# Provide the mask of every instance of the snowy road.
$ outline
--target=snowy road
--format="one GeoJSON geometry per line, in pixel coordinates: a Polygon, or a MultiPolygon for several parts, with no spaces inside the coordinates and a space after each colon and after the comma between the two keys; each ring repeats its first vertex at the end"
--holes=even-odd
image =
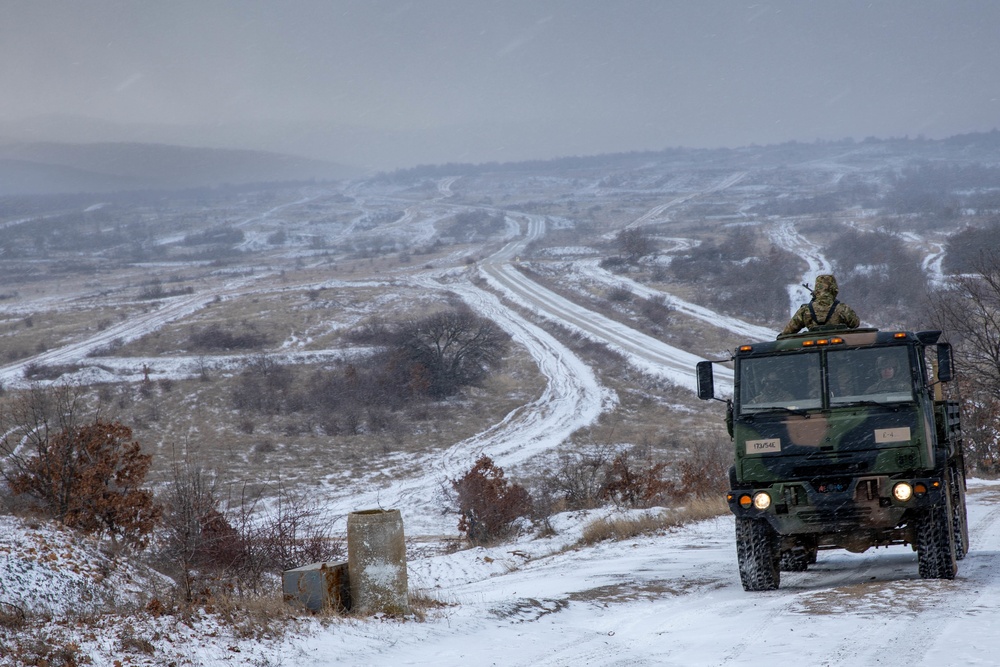
{"type": "Polygon", "coordinates": [[[9,387],[19,386],[25,384],[24,371],[29,365],[54,366],[75,364],[86,358],[90,353],[107,347],[117,341],[127,342],[138,338],[158,329],[171,322],[187,316],[203,308],[215,298],[243,290],[247,285],[268,275],[262,272],[254,276],[237,279],[217,288],[202,291],[194,295],[160,299],[158,308],[151,308],[148,312],[132,316],[127,320],[86,338],[8,365],[0,367],[0,383],[9,387]]]}
{"type": "Polygon", "coordinates": [[[660,217],[669,209],[706,194],[723,190],[736,184],[747,176],[747,172],[737,172],[727,177],[718,183],[708,188],[683,195],[675,198],[663,204],[657,205],[635,220],[627,225],[626,228],[634,228],[658,222],[660,217]]]}
{"type": "MultiPolygon", "coordinates": [[[[629,361],[646,372],[663,376],[678,385],[694,389],[694,369],[700,357],[665,343],[573,303],[530,279],[509,262],[510,258],[517,256],[526,244],[544,234],[544,219],[540,216],[525,216],[528,230],[524,237],[511,242],[501,250],[480,264],[480,269],[491,285],[500,290],[514,300],[566,326],[576,329],[591,338],[605,343],[625,354],[629,361]]],[[[717,371],[718,381],[732,383],[731,371],[720,367],[717,371]]]]}
{"type": "MultiPolygon", "coordinates": [[[[821,248],[807,239],[798,232],[793,221],[782,221],[770,229],[770,240],[776,245],[792,253],[806,261],[808,268],[803,277],[803,282],[812,282],[816,275],[832,273],[832,266],[823,253],[821,248]]],[[[800,284],[790,284],[789,288],[790,314],[796,310],[799,305],[810,301],[812,295],[800,284]]]]}
{"type": "Polygon", "coordinates": [[[724,322],[727,329],[752,341],[775,339],[778,332],[769,328],[749,323],[730,316],[720,319],[720,314],[707,308],[689,302],[667,293],[654,289],[623,276],[614,275],[599,266],[599,260],[588,259],[575,262],[575,269],[597,282],[608,286],[623,285],[635,294],[645,298],[665,297],[667,301],[676,311],[715,326],[724,322]]]}
{"type": "Polygon", "coordinates": [[[577,532],[572,518],[565,515],[555,523],[556,536],[486,549],[474,549],[410,563],[411,587],[450,603],[423,623],[348,624],[281,648],[280,657],[301,665],[373,664],[442,665],[501,664],[512,666],[563,665],[741,665],[759,663],[899,666],[996,664],[993,646],[1000,603],[1000,485],[980,483],[969,489],[969,516],[973,547],[954,581],[919,580],[915,554],[907,547],[891,547],[857,555],[839,551],[821,552],[817,563],[804,573],[782,573],[782,587],[777,591],[750,594],[742,591],[736,565],[732,518],[728,516],[695,524],[667,534],[599,544],[590,548],[564,550],[565,543],[577,532]]]}
{"type": "Polygon", "coordinates": [[[456,522],[454,515],[443,515],[440,509],[448,504],[441,496],[441,488],[450,479],[457,479],[483,453],[505,468],[523,463],[533,457],[553,451],[575,431],[588,425],[615,403],[615,396],[600,385],[591,368],[549,334],[524,319],[502,304],[497,297],[464,281],[443,285],[428,277],[415,282],[428,289],[446,289],[457,294],[478,312],[494,321],[511,335],[514,341],[526,349],[546,379],[546,386],[538,398],[512,411],[501,421],[485,431],[453,445],[444,451],[407,458],[401,480],[373,488],[369,484],[349,485],[335,484],[325,490],[325,503],[331,516],[345,517],[352,511],[378,506],[401,508],[408,537],[454,534],[456,522]],[[417,477],[406,477],[406,471],[421,471],[417,477]]]}
{"type": "MultiPolygon", "coordinates": [[[[554,450],[577,429],[587,426],[614,403],[614,397],[600,385],[591,368],[549,334],[517,314],[494,295],[471,284],[466,273],[443,271],[416,277],[410,281],[428,290],[447,290],[457,294],[476,311],[498,323],[520,345],[526,349],[547,381],[541,397],[509,413],[502,421],[487,430],[448,448],[416,459],[408,459],[400,481],[373,486],[362,480],[344,483],[339,480],[325,488],[324,501],[332,515],[342,516],[367,507],[398,507],[402,512],[408,536],[432,536],[453,533],[455,520],[438,510],[447,503],[441,496],[441,486],[461,475],[480,454],[488,454],[500,467],[514,466],[554,450]],[[406,471],[421,471],[416,477],[406,471]]],[[[545,234],[545,222],[542,216],[525,215],[525,234],[512,240],[478,266],[489,283],[511,299],[623,352],[630,362],[645,371],[667,377],[675,383],[694,389],[693,369],[701,358],[666,344],[573,303],[528,279],[511,263],[529,243],[545,234]]],[[[732,371],[721,367],[716,370],[717,381],[723,386],[732,384],[732,371]]],[[[770,339],[774,332],[763,330],[770,339]]]]}

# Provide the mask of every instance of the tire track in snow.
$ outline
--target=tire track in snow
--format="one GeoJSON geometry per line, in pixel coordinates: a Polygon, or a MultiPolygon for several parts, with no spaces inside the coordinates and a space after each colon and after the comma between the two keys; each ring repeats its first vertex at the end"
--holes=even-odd
{"type": "Polygon", "coordinates": [[[597,282],[608,285],[625,285],[634,293],[646,298],[666,297],[667,303],[677,311],[683,314],[716,326],[721,326],[751,340],[769,340],[775,338],[778,332],[769,328],[749,323],[730,316],[723,316],[707,308],[693,304],[671,294],[647,286],[626,277],[615,275],[599,266],[599,260],[587,259],[574,262],[574,268],[597,282]]]}
{"type": "MultiPolygon", "coordinates": [[[[808,268],[803,277],[803,282],[810,282],[819,274],[832,273],[832,266],[823,253],[821,248],[804,237],[796,230],[793,221],[784,221],[776,224],[769,232],[770,239],[776,245],[798,256],[807,262],[808,268]]],[[[795,312],[799,305],[810,301],[812,295],[800,284],[790,284],[788,288],[790,303],[790,314],[795,312]]]]}
{"type": "MultiPolygon", "coordinates": [[[[702,359],[696,355],[669,345],[618,322],[580,306],[536,283],[512,266],[508,260],[519,252],[523,245],[544,234],[544,217],[528,215],[528,233],[521,239],[511,242],[500,251],[480,264],[480,270],[490,283],[518,302],[548,317],[580,331],[592,339],[603,342],[625,354],[629,361],[646,372],[663,376],[676,384],[693,390],[695,385],[694,373],[695,365],[702,359]]],[[[716,378],[724,384],[732,384],[732,371],[721,367],[716,369],[716,378]]]]}
{"type": "MultiPolygon", "coordinates": [[[[977,664],[971,661],[956,658],[953,651],[960,646],[975,654],[976,641],[982,642],[978,632],[969,626],[978,623],[984,637],[995,632],[995,625],[992,621],[995,591],[1000,583],[1000,533],[995,529],[1000,516],[995,509],[999,495],[994,487],[977,491],[970,488],[970,495],[983,493],[993,501],[988,505],[981,502],[969,502],[970,553],[959,563],[959,571],[954,581],[921,581],[921,608],[917,614],[906,617],[883,642],[892,648],[891,654],[899,659],[899,664],[977,664]]],[[[982,661],[978,664],[996,664],[996,655],[981,655],[982,661]]]]}
{"type": "Polygon", "coordinates": [[[53,366],[74,364],[81,361],[94,351],[107,346],[119,340],[126,342],[139,338],[173,321],[189,315],[199,310],[218,296],[241,289],[246,285],[270,274],[263,274],[231,282],[221,287],[189,296],[162,299],[160,308],[133,317],[83,340],[71,343],[0,368],[0,382],[12,386],[19,386],[25,383],[24,372],[29,365],[53,366]]]}
{"type": "Polygon", "coordinates": [[[417,477],[394,481],[384,488],[363,490],[345,489],[328,497],[327,505],[332,512],[344,514],[369,507],[395,507],[401,509],[408,536],[449,534],[454,532],[454,517],[442,516],[441,509],[446,504],[439,490],[448,480],[459,477],[480,454],[486,454],[502,467],[517,465],[557,447],[575,431],[590,424],[616,401],[615,397],[600,385],[591,368],[549,334],[504,306],[497,297],[464,281],[445,286],[430,277],[413,281],[421,287],[454,292],[482,315],[491,319],[511,335],[515,342],[525,347],[547,380],[545,388],[538,398],[512,411],[501,421],[484,431],[453,445],[443,452],[412,458],[410,468],[427,471],[417,477]]]}
{"type": "Polygon", "coordinates": [[[718,183],[706,189],[679,196],[668,202],[654,207],[625,227],[626,229],[630,229],[653,223],[664,213],[669,209],[703,195],[719,191],[731,187],[745,178],[748,172],[738,172],[727,177],[718,183]]]}

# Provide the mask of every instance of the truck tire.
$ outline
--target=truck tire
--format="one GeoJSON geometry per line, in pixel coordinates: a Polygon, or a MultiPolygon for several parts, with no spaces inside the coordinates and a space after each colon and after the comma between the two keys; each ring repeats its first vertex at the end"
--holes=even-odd
{"type": "Polygon", "coordinates": [[[810,565],[817,563],[818,555],[818,547],[814,544],[807,548],[807,563],[810,565]]]}
{"type": "Polygon", "coordinates": [[[943,502],[920,513],[916,519],[916,545],[919,573],[920,577],[926,579],[953,579],[957,572],[957,564],[954,523],[954,516],[951,505],[951,489],[946,487],[943,502]]]}
{"type": "Polygon", "coordinates": [[[963,473],[956,467],[951,468],[953,472],[952,483],[952,504],[953,526],[956,556],[956,560],[963,560],[969,549],[969,537],[966,504],[965,481],[963,473]]]}
{"type": "Polygon", "coordinates": [[[736,518],[736,541],[741,583],[746,591],[761,591],[778,589],[780,581],[779,554],[776,533],[766,521],[759,519],[750,519],[736,518]]]}
{"type": "Polygon", "coordinates": [[[780,561],[780,570],[787,572],[803,572],[807,570],[809,563],[809,554],[806,548],[799,546],[795,546],[792,550],[782,551],[780,561]]]}

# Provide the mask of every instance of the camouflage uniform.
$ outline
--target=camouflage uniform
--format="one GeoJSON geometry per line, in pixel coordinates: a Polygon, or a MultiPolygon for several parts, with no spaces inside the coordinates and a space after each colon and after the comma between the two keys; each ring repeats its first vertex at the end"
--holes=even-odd
{"type": "Polygon", "coordinates": [[[898,364],[893,360],[887,359],[884,357],[879,357],[876,364],[878,371],[878,377],[877,381],[866,389],[866,393],[896,392],[908,390],[908,378],[901,374],[898,364]]]}
{"type": "Polygon", "coordinates": [[[837,300],[838,288],[835,276],[826,274],[817,276],[815,289],[810,303],[801,305],[781,333],[786,334],[794,334],[805,328],[811,331],[827,325],[837,325],[855,328],[859,326],[860,322],[859,318],[851,307],[837,300]]]}

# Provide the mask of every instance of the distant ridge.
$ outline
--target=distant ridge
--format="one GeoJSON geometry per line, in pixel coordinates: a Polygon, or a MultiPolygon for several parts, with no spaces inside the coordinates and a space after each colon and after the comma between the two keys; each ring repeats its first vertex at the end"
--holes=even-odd
{"type": "Polygon", "coordinates": [[[97,143],[13,142],[0,144],[0,195],[99,192],[145,189],[177,189],[247,183],[313,180],[339,180],[354,175],[348,167],[334,163],[262,151],[187,147],[147,143],[97,143]]]}

